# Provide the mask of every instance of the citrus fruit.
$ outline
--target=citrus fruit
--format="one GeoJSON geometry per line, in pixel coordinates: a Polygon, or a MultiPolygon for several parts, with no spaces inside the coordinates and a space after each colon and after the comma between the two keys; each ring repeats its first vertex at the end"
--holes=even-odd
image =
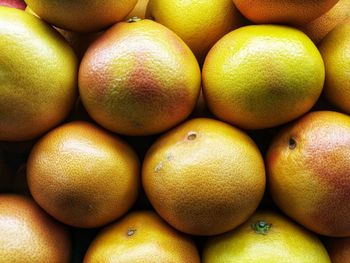
{"type": "Polygon", "coordinates": [[[77,77],[78,65],[77,60],[72,49],[57,32],[39,19],[21,10],[7,7],[0,7],[0,59],[1,63],[0,70],[0,140],[9,141],[20,141],[32,139],[42,134],[60,123],[69,113],[75,101],[77,90],[77,77]]]}
{"type": "Polygon", "coordinates": [[[262,24],[279,24],[302,25],[315,19],[325,13],[335,5],[340,0],[307,0],[309,1],[292,0],[233,0],[236,6],[244,16],[255,23],[262,24]]]}
{"type": "Polygon", "coordinates": [[[232,0],[196,0],[184,1],[162,0],[150,0],[148,5],[147,16],[173,30],[177,35],[181,37],[184,41],[191,49],[196,56],[199,62],[202,64],[206,55],[212,46],[223,36],[234,29],[243,25],[243,19],[233,4],[232,0]]]}
{"type": "Polygon", "coordinates": [[[327,12],[321,16],[314,20],[300,27],[301,30],[305,33],[312,39],[314,43],[318,44],[335,26],[344,22],[350,18],[350,0],[338,0],[340,1],[327,12]]]}
{"type": "Polygon", "coordinates": [[[209,239],[203,250],[202,263],[261,263],[265,262],[274,263],[308,263],[312,262],[323,263],[331,263],[329,257],[325,248],[321,242],[313,233],[308,231],[287,218],[275,212],[269,211],[258,211],[242,225],[236,229],[227,233],[217,236],[209,238],[209,239]]]}
{"type": "Polygon", "coordinates": [[[345,263],[350,262],[350,237],[347,237],[343,238],[331,238],[327,239],[326,243],[326,247],[332,262],[333,263],[345,263]]]}
{"type": "Polygon", "coordinates": [[[0,6],[4,6],[20,9],[24,10],[26,7],[26,5],[24,1],[22,0],[0,0],[0,6]]]}
{"type": "Polygon", "coordinates": [[[220,119],[246,129],[259,129],[273,127],[287,122],[300,116],[308,111],[314,105],[321,93],[324,81],[324,66],[321,55],[314,44],[305,34],[298,30],[290,27],[275,25],[252,25],[239,28],[229,33],[217,42],[207,55],[203,68],[203,90],[209,109],[220,119]]]}
{"type": "Polygon", "coordinates": [[[323,39],[319,46],[320,51],[324,61],[326,72],[326,76],[324,90],[324,95],[330,102],[346,113],[350,114],[350,46],[350,20],[345,23],[337,26],[323,39]]]}
{"type": "Polygon", "coordinates": [[[138,183],[139,163],[136,155],[130,147],[120,139],[98,127],[86,122],[71,122],[54,129],[38,141],[31,152],[27,163],[27,178],[30,191],[35,200],[44,210],[57,219],[69,225],[88,228],[101,226],[114,220],[126,213],[136,199],[138,191],[138,183]]]}
{"type": "Polygon", "coordinates": [[[76,0],[72,1],[64,0],[25,0],[28,6],[40,17],[51,24],[60,28],[76,32],[90,32],[99,31],[121,20],[128,15],[129,12],[133,9],[137,2],[137,0],[107,0],[103,1],[93,0],[76,0]]]}
{"type": "Polygon", "coordinates": [[[126,18],[126,20],[131,19],[129,18],[137,17],[143,19],[146,17],[146,12],[149,1],[150,0],[138,0],[134,8],[128,15],[126,18]]]}
{"type": "Polygon", "coordinates": [[[172,228],[161,219],[156,213],[149,211],[137,211],[126,215],[124,218],[108,226],[101,231],[93,241],[88,250],[84,259],[84,263],[96,262],[141,263],[147,262],[148,263],[164,262],[171,263],[200,263],[199,254],[193,241],[188,237],[172,228]]]}
{"type": "Polygon", "coordinates": [[[89,47],[82,61],[79,74],[79,88],[82,101],[86,109],[93,119],[101,125],[111,131],[127,135],[148,135],[162,132],[184,120],[191,112],[195,105],[199,94],[201,77],[198,64],[193,54],[183,41],[171,31],[162,25],[147,19],[134,22],[120,22],[108,30],[89,47]]]}
{"type": "Polygon", "coordinates": [[[68,230],[62,225],[50,217],[30,198],[18,195],[6,194],[0,194],[0,261],[3,262],[45,262],[49,261],[55,263],[59,263],[70,262],[71,248],[71,242],[68,230]]]}
{"type": "Polygon", "coordinates": [[[200,118],[190,120],[163,135],[151,146],[144,159],[142,171],[142,181],[145,192],[150,202],[159,215],[175,228],[186,233],[196,235],[213,235],[225,232],[232,229],[245,221],[254,212],[262,198],[265,187],[265,172],[263,160],[259,151],[254,142],[243,132],[225,123],[211,119],[200,118]]]}
{"type": "Polygon", "coordinates": [[[271,196],[275,202],[283,211],[297,222],[317,233],[328,236],[336,236],[341,237],[350,235],[350,224],[349,220],[350,214],[350,177],[349,173],[350,167],[350,117],[344,114],[328,111],[318,111],[309,113],[283,130],[274,140],[269,149],[267,156],[268,179],[271,196]]]}

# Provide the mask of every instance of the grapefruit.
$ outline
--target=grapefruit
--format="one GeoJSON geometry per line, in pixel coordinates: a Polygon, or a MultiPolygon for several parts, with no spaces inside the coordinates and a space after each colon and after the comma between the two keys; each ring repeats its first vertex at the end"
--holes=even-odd
{"type": "Polygon", "coordinates": [[[265,187],[265,172],[263,160],[255,143],[243,132],[225,123],[211,119],[199,118],[190,120],[167,132],[152,145],[145,157],[142,169],[142,181],[145,192],[152,205],[159,215],[175,228],[183,232],[194,235],[213,235],[225,232],[234,228],[245,221],[254,212],[262,198],[265,187]]]}
{"type": "Polygon", "coordinates": [[[27,178],[30,191],[36,202],[46,211],[58,220],[72,226],[88,228],[101,226],[110,222],[125,214],[135,201],[138,193],[139,175],[139,163],[136,155],[129,145],[117,137],[90,123],[77,121],[65,124],[53,130],[40,139],[31,152],[27,164],[27,178]]]}
{"type": "Polygon", "coordinates": [[[271,196],[277,205],[288,215],[297,222],[316,233],[328,236],[345,237],[350,235],[350,189],[350,117],[344,114],[328,111],[318,111],[309,113],[284,129],[274,140],[270,146],[267,156],[268,181],[271,196]]]}
{"type": "Polygon", "coordinates": [[[126,135],[148,135],[162,132],[174,126],[184,120],[191,112],[195,106],[199,94],[201,77],[198,64],[192,52],[180,38],[167,28],[156,22],[147,19],[134,21],[118,23],[107,31],[90,46],[82,60],[79,75],[79,86],[81,99],[86,109],[92,118],[102,126],[114,132],[126,135]]]}
{"type": "Polygon", "coordinates": [[[203,90],[207,104],[212,113],[220,119],[246,129],[257,129],[268,128],[283,124],[296,118],[310,110],[320,96],[323,87],[325,73],[322,57],[313,42],[302,32],[294,28],[277,25],[252,25],[239,28],[227,34],[217,42],[207,55],[202,71],[203,79],[203,90]]]}
{"type": "Polygon", "coordinates": [[[176,263],[200,263],[199,254],[193,241],[188,237],[172,228],[159,217],[156,213],[149,211],[137,211],[126,215],[124,218],[108,226],[101,231],[93,241],[88,250],[84,259],[84,263],[96,262],[141,263],[155,263],[159,262],[176,263]]]}

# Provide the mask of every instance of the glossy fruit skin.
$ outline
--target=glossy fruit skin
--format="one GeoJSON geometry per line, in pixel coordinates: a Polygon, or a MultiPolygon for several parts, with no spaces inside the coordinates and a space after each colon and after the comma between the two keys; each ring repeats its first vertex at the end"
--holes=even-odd
{"type": "Polygon", "coordinates": [[[152,205],[159,215],[175,228],[183,232],[194,235],[215,235],[232,229],[242,223],[254,212],[262,198],[265,187],[265,173],[264,164],[260,153],[253,141],[243,132],[225,123],[211,119],[199,118],[190,120],[169,131],[159,138],[151,147],[147,153],[143,163],[142,172],[142,183],[146,194],[152,205]]]}
{"type": "Polygon", "coordinates": [[[0,6],[4,6],[11,7],[19,9],[24,10],[26,6],[25,2],[22,0],[0,0],[0,6]]]}
{"type": "Polygon", "coordinates": [[[90,246],[84,258],[84,263],[101,262],[113,262],[126,263],[130,262],[141,263],[155,263],[159,262],[176,263],[200,263],[200,258],[194,242],[187,236],[179,232],[172,228],[155,213],[151,211],[134,211],[125,216],[125,217],[103,229],[97,236],[90,246]]]}
{"type": "Polygon", "coordinates": [[[25,0],[28,6],[41,18],[51,24],[60,28],[76,32],[96,32],[105,29],[109,26],[119,21],[123,20],[136,4],[138,0],[106,0],[102,1],[94,0],[76,0],[72,1],[68,0],[25,0]]]}
{"type": "Polygon", "coordinates": [[[315,19],[325,13],[335,5],[340,0],[311,0],[307,1],[285,0],[233,0],[236,6],[245,17],[257,24],[286,24],[296,26],[303,25],[315,19]]]}
{"type": "Polygon", "coordinates": [[[1,73],[0,78],[0,140],[7,141],[23,141],[35,138],[57,125],[69,114],[77,95],[77,78],[78,64],[77,59],[72,49],[56,31],[39,19],[21,10],[5,7],[0,7],[0,33],[1,37],[0,46],[1,73]]]}
{"type": "Polygon", "coordinates": [[[147,11],[147,18],[152,19],[174,31],[191,49],[196,56],[200,64],[203,64],[205,57],[212,46],[223,36],[229,32],[239,27],[244,25],[245,22],[243,18],[239,13],[231,0],[218,0],[214,1],[210,0],[192,1],[150,0],[147,11]]]}
{"type": "Polygon", "coordinates": [[[280,209],[297,222],[314,232],[322,235],[338,237],[350,236],[350,224],[348,219],[350,215],[350,177],[348,172],[350,168],[350,117],[344,114],[330,111],[310,112],[300,119],[286,127],[273,141],[268,152],[266,161],[268,173],[268,182],[271,196],[280,209]]]}
{"type": "Polygon", "coordinates": [[[70,262],[71,250],[71,242],[69,232],[67,228],[53,219],[42,210],[31,198],[18,195],[8,194],[1,194],[0,197],[0,262],[47,262],[48,258],[52,263],[61,263],[70,262]]]}
{"type": "Polygon", "coordinates": [[[299,28],[301,30],[309,36],[315,44],[319,44],[324,37],[333,29],[338,25],[343,23],[350,18],[350,0],[339,0],[339,2],[330,9],[330,10],[314,20],[304,25],[299,28]]]}
{"type": "Polygon", "coordinates": [[[278,213],[270,211],[258,211],[243,224],[234,230],[221,235],[210,238],[204,248],[202,258],[202,263],[260,263],[264,262],[275,263],[307,263],[312,262],[327,263],[331,263],[330,259],[324,246],[315,234],[296,224],[286,217],[278,213]]]}
{"type": "Polygon", "coordinates": [[[341,263],[350,262],[350,237],[345,237],[343,238],[330,238],[326,240],[326,247],[332,262],[333,263],[341,263]]]}
{"type": "Polygon", "coordinates": [[[342,111],[350,115],[350,78],[349,74],[350,60],[350,19],[346,23],[338,25],[326,36],[320,44],[319,48],[325,64],[326,73],[326,77],[324,89],[324,95],[330,102],[342,111]]]}
{"type": "Polygon", "coordinates": [[[58,220],[72,226],[86,228],[99,227],[117,219],[127,212],[137,198],[139,184],[139,161],[132,148],[122,140],[91,123],[77,121],[65,124],[53,130],[42,138],[34,147],[29,156],[27,168],[27,178],[30,191],[37,203],[46,211],[58,220]]]}
{"type": "Polygon", "coordinates": [[[140,21],[130,23],[124,22],[117,24],[104,33],[101,37],[90,46],[82,61],[79,74],[79,88],[82,101],[86,109],[92,118],[103,127],[117,133],[134,136],[143,136],[162,132],[174,126],[187,118],[195,106],[199,94],[201,77],[198,64],[192,52],[180,38],[167,28],[153,21],[145,19],[140,21]]]}
{"type": "Polygon", "coordinates": [[[209,108],[214,115],[224,121],[245,129],[259,129],[268,128],[283,124],[296,118],[310,110],[320,96],[323,86],[325,73],[322,57],[313,42],[302,32],[291,27],[276,25],[252,25],[239,28],[227,34],[217,42],[207,55],[202,71],[203,91],[209,108]]]}

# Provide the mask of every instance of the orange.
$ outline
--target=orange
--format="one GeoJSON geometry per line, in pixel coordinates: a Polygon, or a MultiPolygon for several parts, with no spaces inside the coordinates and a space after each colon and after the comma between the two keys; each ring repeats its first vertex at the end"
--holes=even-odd
{"type": "Polygon", "coordinates": [[[324,93],[325,97],[333,104],[339,108],[345,113],[350,114],[350,76],[349,72],[350,64],[350,19],[346,23],[338,25],[327,35],[319,45],[319,49],[322,55],[325,64],[326,74],[324,93]]]}
{"type": "Polygon", "coordinates": [[[340,1],[327,12],[321,16],[314,20],[300,27],[300,29],[308,35],[312,39],[314,43],[318,44],[335,26],[344,22],[350,18],[350,0],[338,0],[340,1]]]}
{"type": "Polygon", "coordinates": [[[102,30],[119,21],[123,20],[134,7],[138,0],[106,0],[102,1],[96,0],[77,0],[71,1],[63,0],[25,0],[28,6],[40,17],[51,24],[60,28],[76,32],[94,32],[102,30]]]}
{"type": "Polygon", "coordinates": [[[86,122],[71,122],[54,129],[38,141],[31,152],[27,164],[27,178],[30,191],[36,202],[46,211],[58,220],[72,226],[88,228],[101,226],[110,222],[125,214],[135,201],[138,191],[139,162],[135,153],[127,144],[117,137],[94,125],[86,122]]]}
{"type": "Polygon", "coordinates": [[[200,64],[203,63],[206,55],[212,46],[223,36],[234,29],[243,25],[244,23],[243,19],[233,4],[232,0],[188,0],[184,1],[162,0],[150,0],[146,16],[164,25],[175,32],[191,49],[196,56],[200,64]]]}
{"type": "Polygon", "coordinates": [[[331,238],[327,239],[326,243],[326,247],[332,262],[333,263],[345,263],[350,262],[350,237],[347,237],[343,238],[331,238]]]}
{"type": "Polygon", "coordinates": [[[321,242],[313,233],[308,231],[287,218],[275,212],[269,211],[258,211],[242,225],[236,229],[227,233],[217,236],[209,238],[209,239],[203,250],[202,262],[205,263],[269,263],[317,263],[331,263],[329,257],[325,248],[321,242]]]}
{"type": "Polygon", "coordinates": [[[175,228],[183,232],[194,235],[213,235],[223,233],[236,227],[245,221],[254,212],[262,198],[265,187],[265,171],[262,157],[256,145],[244,132],[225,123],[211,119],[199,118],[190,120],[163,135],[151,146],[144,159],[142,170],[142,181],[145,192],[150,202],[159,215],[175,228]]]}
{"type": "Polygon", "coordinates": [[[271,195],[276,204],[290,217],[310,230],[322,235],[344,237],[350,235],[350,202],[350,124],[350,117],[344,114],[328,111],[318,111],[309,113],[283,130],[274,140],[269,149],[267,156],[268,181],[271,195]]]}
{"type": "Polygon", "coordinates": [[[0,262],[46,262],[59,263],[70,262],[71,250],[71,241],[68,229],[50,217],[41,209],[37,205],[31,198],[18,195],[2,194],[0,198],[0,262]]]}
{"type": "Polygon", "coordinates": [[[219,40],[209,52],[204,64],[202,73],[203,83],[203,89],[207,104],[212,113],[222,120],[246,129],[259,129],[273,127],[287,122],[300,116],[308,111],[316,102],[321,93],[324,81],[324,66],[321,55],[314,44],[305,34],[298,30],[290,27],[275,25],[252,25],[239,28],[229,33],[219,40]]]}
{"type": "Polygon", "coordinates": [[[200,89],[200,82],[201,78],[199,66],[193,54],[183,41],[171,31],[162,25],[150,20],[141,20],[134,22],[120,22],[107,31],[90,46],[82,61],[79,74],[79,84],[81,99],[90,116],[98,123],[111,131],[127,135],[148,135],[162,132],[183,121],[191,112],[195,106],[200,89]]]}
{"type": "Polygon", "coordinates": [[[56,31],[39,19],[21,10],[5,7],[0,7],[0,51],[1,70],[0,79],[0,140],[9,141],[21,141],[35,138],[57,125],[68,115],[74,103],[77,92],[77,79],[78,63],[72,49],[56,31]]]}
{"type": "Polygon", "coordinates": [[[315,19],[325,13],[335,5],[340,0],[309,0],[305,1],[287,0],[233,0],[236,6],[244,16],[255,23],[262,24],[272,24],[270,23],[279,24],[302,25],[315,19]]]}
{"type": "Polygon", "coordinates": [[[156,214],[150,211],[137,211],[126,215],[125,217],[102,230],[93,241],[88,250],[84,259],[84,263],[96,262],[141,263],[155,263],[159,262],[176,263],[200,263],[199,254],[193,241],[188,237],[172,228],[167,224],[156,214]]]}
{"type": "Polygon", "coordinates": [[[146,17],[146,12],[149,1],[150,0],[138,0],[134,8],[128,15],[126,18],[126,20],[131,18],[136,17],[143,19],[146,17]]]}

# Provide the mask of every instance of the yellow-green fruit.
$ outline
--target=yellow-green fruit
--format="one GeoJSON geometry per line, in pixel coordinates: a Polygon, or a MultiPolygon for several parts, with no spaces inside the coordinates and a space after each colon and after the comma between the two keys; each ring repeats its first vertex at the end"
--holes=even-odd
{"type": "Polygon", "coordinates": [[[262,157],[255,143],[242,131],[225,123],[213,119],[200,118],[190,120],[169,131],[157,140],[148,151],[144,160],[142,170],[142,183],[146,194],[157,213],[171,225],[182,232],[195,235],[213,235],[223,233],[236,227],[248,219],[257,207],[261,200],[265,189],[265,171],[262,157]]]}
{"type": "Polygon", "coordinates": [[[324,61],[326,72],[326,76],[324,90],[325,97],[333,104],[349,115],[350,113],[350,20],[345,23],[337,26],[327,35],[319,45],[319,49],[322,55],[324,61]]]}
{"type": "Polygon", "coordinates": [[[176,33],[191,49],[201,64],[203,63],[206,55],[212,46],[223,36],[234,29],[244,25],[244,20],[235,7],[232,0],[188,0],[184,1],[162,0],[150,0],[149,2],[146,16],[164,25],[176,33]]]}
{"type": "Polygon", "coordinates": [[[51,24],[60,28],[76,32],[94,32],[99,31],[119,21],[123,20],[134,7],[138,0],[106,0],[102,1],[98,0],[73,0],[75,1],[67,0],[25,0],[28,6],[40,17],[51,24]]]}
{"type": "Polygon", "coordinates": [[[1,194],[0,199],[0,263],[19,262],[41,262],[64,263],[70,262],[71,248],[71,242],[69,232],[67,228],[53,219],[42,210],[31,198],[18,195],[6,194],[1,194]]]}
{"type": "Polygon", "coordinates": [[[92,118],[101,125],[111,131],[127,135],[148,135],[162,132],[183,121],[191,112],[195,106],[199,94],[201,77],[199,66],[193,53],[177,35],[162,25],[153,21],[147,19],[134,22],[120,22],[108,30],[89,47],[82,61],[79,74],[79,86],[81,99],[86,109],[92,118]]]}
{"type": "Polygon", "coordinates": [[[149,211],[137,211],[129,214],[120,220],[102,230],[93,241],[88,250],[84,259],[84,263],[91,263],[98,262],[111,263],[115,262],[122,263],[157,263],[161,262],[172,263],[200,263],[200,258],[194,242],[190,238],[172,228],[161,219],[156,213],[149,211]]]}
{"type": "Polygon", "coordinates": [[[261,129],[280,125],[298,117],[310,110],[320,96],[324,81],[324,66],[321,55],[314,44],[303,32],[290,27],[275,25],[253,25],[240,28],[229,33],[217,42],[207,55],[202,71],[204,95],[209,108],[218,118],[235,125],[248,129],[261,129]]]}
{"type": "Polygon", "coordinates": [[[267,211],[258,211],[247,221],[236,229],[222,235],[210,238],[204,248],[202,260],[203,263],[285,263],[331,263],[329,257],[325,248],[319,239],[314,234],[299,226],[289,219],[275,212],[267,211]]]}
{"type": "Polygon", "coordinates": [[[56,31],[39,19],[21,10],[5,7],[0,7],[0,126],[0,140],[9,141],[20,141],[32,139],[47,131],[59,123],[67,116],[73,105],[77,94],[77,76],[78,66],[77,59],[72,49],[56,31]]]}

